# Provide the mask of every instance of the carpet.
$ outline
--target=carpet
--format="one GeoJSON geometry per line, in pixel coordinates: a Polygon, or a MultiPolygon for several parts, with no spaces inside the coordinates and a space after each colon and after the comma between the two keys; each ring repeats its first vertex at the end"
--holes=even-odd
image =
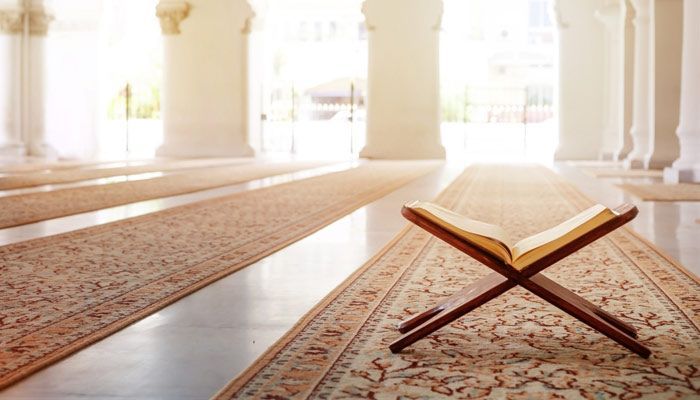
{"type": "Polygon", "coordinates": [[[64,160],[62,161],[44,161],[37,159],[29,159],[22,162],[15,162],[4,164],[0,164],[0,173],[7,173],[11,174],[20,173],[28,173],[46,170],[58,170],[98,165],[104,162],[92,161],[64,160]]]}
{"type": "Polygon", "coordinates": [[[80,160],[74,159],[49,161],[45,159],[33,157],[25,158],[20,162],[14,162],[0,165],[0,174],[20,174],[35,173],[43,171],[57,171],[69,169],[92,168],[106,168],[114,166],[139,165],[151,164],[153,163],[176,159],[160,157],[156,158],[136,159],[93,160],[80,160]]]}
{"type": "Polygon", "coordinates": [[[224,158],[222,159],[206,159],[158,160],[143,164],[112,167],[86,168],[76,168],[44,172],[38,172],[0,177],[0,190],[7,190],[44,185],[66,183],[117,176],[139,174],[153,172],[163,172],[237,164],[251,161],[253,159],[244,159],[224,158]]]}
{"type": "MultiPolygon", "coordinates": [[[[394,356],[387,346],[400,335],[395,327],[400,322],[492,271],[416,227],[408,227],[378,254],[319,303],[257,361],[218,393],[217,398],[389,398],[480,397],[517,399],[534,398],[636,398],[643,395],[658,398],[689,398],[700,394],[700,282],[652,246],[627,229],[618,230],[547,269],[548,276],[636,326],[641,339],[654,352],[648,361],[634,354],[523,289],[517,287],[394,356]]],[[[544,167],[503,166],[472,166],[440,195],[437,202],[476,218],[501,225],[516,239],[533,234],[570,217],[591,204],[578,190],[544,167]]]]}
{"type": "Polygon", "coordinates": [[[435,162],[374,162],[352,169],[195,203],[126,220],[63,234],[0,247],[0,388],[6,386],[150,314],[184,296],[258,260],[271,253],[317,230],[358,208],[434,170],[439,164],[435,162]]]}
{"type": "Polygon", "coordinates": [[[685,183],[673,184],[665,184],[660,183],[656,184],[619,184],[618,186],[633,195],[647,201],[700,201],[700,184],[685,183]]]}
{"type": "Polygon", "coordinates": [[[48,192],[37,192],[0,197],[0,228],[21,225],[135,202],[182,194],[234,184],[256,179],[318,167],[325,164],[317,162],[285,162],[283,163],[257,164],[245,164],[219,167],[203,168],[147,179],[53,190],[48,192]]]}
{"type": "Polygon", "coordinates": [[[628,169],[622,168],[582,168],[583,172],[590,176],[600,178],[610,177],[629,178],[663,178],[663,170],[628,169]]]}

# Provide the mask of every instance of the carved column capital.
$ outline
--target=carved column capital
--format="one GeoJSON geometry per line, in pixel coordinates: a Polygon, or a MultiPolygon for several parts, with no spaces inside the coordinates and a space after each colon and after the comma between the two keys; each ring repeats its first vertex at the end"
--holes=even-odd
{"type": "Polygon", "coordinates": [[[173,35],[180,34],[179,26],[182,20],[184,20],[188,15],[191,7],[189,3],[183,0],[161,0],[156,7],[156,16],[159,17],[162,34],[167,35],[173,35]]]}
{"type": "Polygon", "coordinates": [[[613,29],[620,23],[621,7],[619,4],[610,4],[596,10],[595,17],[601,22],[609,29],[613,29]]]}
{"type": "Polygon", "coordinates": [[[32,7],[27,11],[29,19],[29,31],[30,35],[41,36],[45,36],[47,35],[50,23],[55,19],[53,15],[45,8],[42,6],[38,7],[32,7]]]}
{"type": "Polygon", "coordinates": [[[20,10],[12,9],[4,9],[0,11],[0,33],[11,34],[17,34],[23,31],[23,14],[20,10]]]}
{"type": "Polygon", "coordinates": [[[48,32],[49,26],[50,24],[55,18],[46,8],[42,7],[33,7],[27,11],[29,19],[29,31],[30,35],[41,36],[46,36],[48,32]]]}
{"type": "Polygon", "coordinates": [[[562,8],[562,0],[555,0],[551,3],[550,14],[551,18],[555,23],[558,29],[565,29],[569,27],[569,23],[565,19],[563,15],[562,8]]]}
{"type": "Polygon", "coordinates": [[[637,24],[640,23],[648,23],[650,18],[649,12],[650,4],[649,0],[631,0],[632,7],[634,8],[635,13],[635,17],[633,23],[637,24]]]}

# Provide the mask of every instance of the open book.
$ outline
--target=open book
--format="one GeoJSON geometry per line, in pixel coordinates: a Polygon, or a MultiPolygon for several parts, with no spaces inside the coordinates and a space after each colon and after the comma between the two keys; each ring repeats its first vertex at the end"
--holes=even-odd
{"type": "Polygon", "coordinates": [[[615,213],[605,206],[598,204],[582,212],[570,219],[554,227],[521,240],[513,245],[504,229],[498,226],[474,220],[437,205],[426,202],[414,201],[404,206],[422,216],[473,245],[486,251],[507,264],[521,271],[531,264],[564,246],[574,241],[616,217],[615,213]]]}

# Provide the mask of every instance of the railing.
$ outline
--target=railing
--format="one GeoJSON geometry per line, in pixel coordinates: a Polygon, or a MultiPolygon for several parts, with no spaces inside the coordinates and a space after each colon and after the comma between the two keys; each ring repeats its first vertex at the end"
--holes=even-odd
{"type": "Polygon", "coordinates": [[[496,87],[479,87],[467,86],[461,94],[447,88],[443,92],[443,121],[447,122],[480,123],[520,123],[524,124],[541,122],[553,116],[551,88],[533,87],[510,88],[496,87]]]}
{"type": "Polygon", "coordinates": [[[289,152],[293,154],[315,152],[321,155],[355,154],[364,143],[365,100],[361,90],[353,82],[349,82],[346,88],[342,88],[323,94],[315,94],[299,91],[294,84],[279,84],[269,91],[268,100],[263,102],[261,118],[260,147],[263,152],[289,152]]]}
{"type": "Polygon", "coordinates": [[[106,126],[100,138],[101,146],[107,146],[113,149],[117,146],[123,149],[128,158],[135,151],[140,154],[149,154],[154,151],[162,135],[162,131],[160,127],[160,90],[158,85],[152,83],[146,84],[134,84],[127,81],[121,88],[116,89],[108,105],[106,126]]]}

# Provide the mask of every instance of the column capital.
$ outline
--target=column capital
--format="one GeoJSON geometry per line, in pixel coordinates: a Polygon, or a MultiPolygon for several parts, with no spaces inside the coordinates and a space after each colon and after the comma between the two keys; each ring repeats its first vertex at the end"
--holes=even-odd
{"type": "Polygon", "coordinates": [[[173,35],[180,34],[179,24],[189,15],[189,13],[191,6],[187,1],[181,0],[161,0],[156,7],[156,16],[159,18],[162,34],[167,35],[173,35]]]}
{"type": "Polygon", "coordinates": [[[29,31],[30,35],[41,36],[45,36],[47,35],[50,23],[55,19],[52,13],[51,13],[43,6],[31,6],[27,12],[29,17],[29,31]]]}
{"type": "Polygon", "coordinates": [[[650,0],[631,0],[632,7],[634,8],[635,13],[635,17],[633,21],[635,24],[640,23],[649,23],[650,14],[649,16],[650,8],[650,0]]]}
{"type": "Polygon", "coordinates": [[[558,29],[565,29],[570,26],[568,22],[564,18],[562,10],[562,0],[555,0],[551,3],[550,14],[551,18],[555,23],[558,29]]]}
{"type": "Polygon", "coordinates": [[[23,12],[18,9],[0,9],[0,33],[11,34],[17,34],[22,32],[23,28],[23,12]]]}
{"type": "Polygon", "coordinates": [[[595,17],[605,25],[609,29],[613,29],[620,23],[621,9],[619,4],[610,4],[595,10],[595,17]]]}
{"type": "Polygon", "coordinates": [[[245,23],[244,30],[248,27],[248,31],[264,31],[267,24],[267,18],[269,7],[269,0],[246,0],[249,7],[247,19],[245,23]]]}

